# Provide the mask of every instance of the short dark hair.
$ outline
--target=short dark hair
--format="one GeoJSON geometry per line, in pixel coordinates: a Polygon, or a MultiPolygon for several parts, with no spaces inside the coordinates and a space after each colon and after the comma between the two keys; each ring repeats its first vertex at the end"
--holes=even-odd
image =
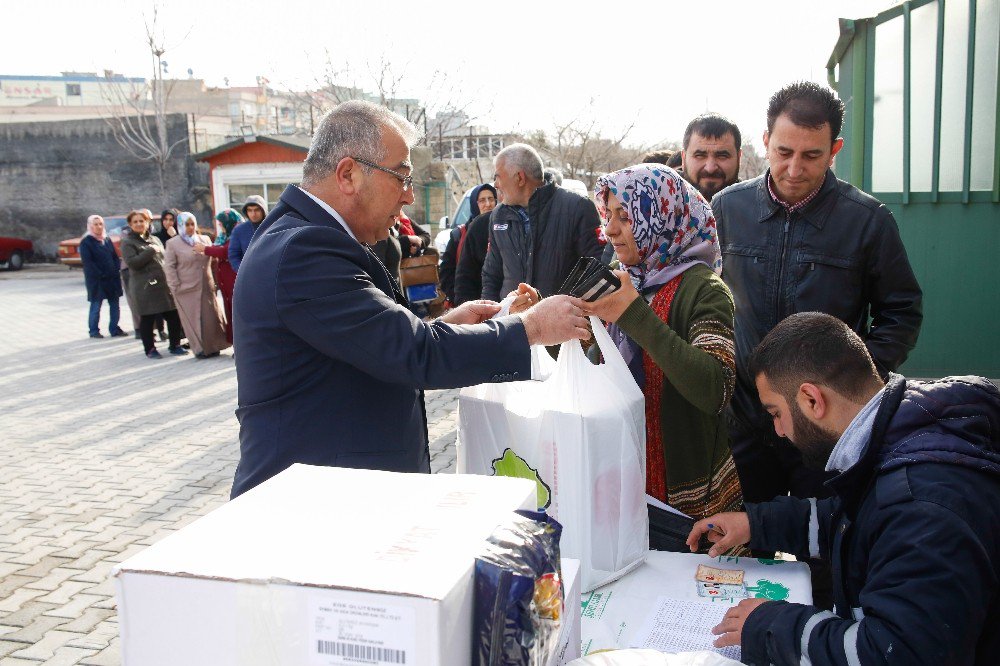
{"type": "Polygon", "coordinates": [[[767,113],[767,128],[769,133],[773,131],[776,118],[785,113],[796,126],[819,130],[824,124],[828,124],[831,130],[831,143],[839,137],[843,125],[844,103],[831,88],[809,81],[798,81],[786,86],[770,97],[767,113]]]}
{"type": "Polygon", "coordinates": [[[683,158],[682,151],[676,151],[667,161],[666,165],[676,170],[681,168],[683,163],[683,158]]]}
{"type": "Polygon", "coordinates": [[[640,163],[654,163],[668,165],[669,161],[674,155],[674,151],[666,149],[654,150],[646,153],[640,158],[640,163]]]}
{"type": "Polygon", "coordinates": [[[791,403],[800,385],[805,382],[826,386],[848,399],[856,402],[870,398],[870,388],[882,387],[882,382],[871,357],[861,338],[842,321],[830,315],[817,312],[803,312],[787,317],[768,333],[751,355],[748,367],[751,378],[755,379],[763,374],[774,389],[791,403]]]}
{"type": "Polygon", "coordinates": [[[714,113],[706,113],[695,118],[688,124],[683,137],[683,149],[687,149],[692,135],[696,133],[707,138],[720,138],[729,133],[733,135],[737,152],[741,149],[742,144],[741,134],[736,124],[720,114],[714,113]]]}

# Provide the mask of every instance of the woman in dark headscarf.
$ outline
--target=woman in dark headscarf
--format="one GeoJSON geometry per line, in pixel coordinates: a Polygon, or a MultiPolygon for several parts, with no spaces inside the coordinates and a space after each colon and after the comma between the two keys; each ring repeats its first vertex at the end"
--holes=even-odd
{"type": "MultiPolygon", "coordinates": [[[[595,200],[621,267],[622,289],[591,304],[590,311],[612,325],[608,328],[646,397],[647,437],[647,494],[697,519],[719,512],[739,510],[742,504],[742,491],[730,451],[724,409],[732,394],[735,378],[732,295],[721,279],[721,255],[714,217],[705,199],[673,170],[658,164],[641,164],[600,177],[595,188],[595,200]]],[[[650,508],[650,542],[653,549],[687,551],[683,535],[674,540],[663,528],[662,515],[650,508]]]]}
{"type": "Polygon", "coordinates": [[[160,221],[161,229],[153,234],[160,239],[161,243],[165,246],[168,241],[177,235],[177,218],[179,214],[179,210],[171,208],[162,211],[160,221]]]}
{"type": "Polygon", "coordinates": [[[469,300],[479,300],[482,288],[481,275],[488,242],[488,214],[497,206],[497,192],[493,185],[485,183],[474,189],[470,196],[472,215],[466,224],[453,229],[441,264],[441,283],[442,289],[453,305],[457,306],[469,300]],[[467,259],[462,262],[463,255],[467,259]]]}
{"type": "Polygon", "coordinates": [[[236,275],[228,259],[230,237],[235,226],[244,221],[242,216],[235,209],[227,208],[216,215],[215,219],[221,229],[218,234],[213,245],[206,245],[198,242],[193,246],[194,250],[213,259],[216,281],[223,300],[226,321],[225,326],[227,340],[231,345],[233,341],[232,326],[232,301],[236,275]]]}

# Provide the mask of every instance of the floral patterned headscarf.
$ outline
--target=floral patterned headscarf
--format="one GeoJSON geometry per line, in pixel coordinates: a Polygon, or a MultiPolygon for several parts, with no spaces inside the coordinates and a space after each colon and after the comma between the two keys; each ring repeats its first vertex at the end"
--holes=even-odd
{"type": "Polygon", "coordinates": [[[640,257],[639,264],[625,267],[639,291],[664,285],[696,263],[703,263],[721,275],[722,260],[715,219],[708,204],[699,192],[671,168],[658,164],[640,164],[599,177],[595,186],[595,200],[601,219],[608,220],[607,197],[613,195],[627,212],[640,257]]]}

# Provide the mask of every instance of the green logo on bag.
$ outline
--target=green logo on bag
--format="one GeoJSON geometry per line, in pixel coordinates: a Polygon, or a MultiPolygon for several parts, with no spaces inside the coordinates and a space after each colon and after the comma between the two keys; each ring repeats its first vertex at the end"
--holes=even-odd
{"type": "Polygon", "coordinates": [[[511,449],[507,448],[499,458],[493,460],[491,465],[494,475],[532,480],[536,483],[537,503],[539,511],[549,507],[551,503],[551,489],[541,478],[536,470],[531,467],[511,449]]]}

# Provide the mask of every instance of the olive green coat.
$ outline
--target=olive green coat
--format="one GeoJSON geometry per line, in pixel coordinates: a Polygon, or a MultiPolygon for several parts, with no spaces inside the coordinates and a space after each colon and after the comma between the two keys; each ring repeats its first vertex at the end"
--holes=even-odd
{"type": "Polygon", "coordinates": [[[120,244],[121,257],[130,270],[128,288],[138,315],[154,315],[175,309],[175,304],[170,292],[163,267],[164,257],[164,248],[159,239],[149,234],[143,237],[131,232],[122,237],[120,244]]]}

